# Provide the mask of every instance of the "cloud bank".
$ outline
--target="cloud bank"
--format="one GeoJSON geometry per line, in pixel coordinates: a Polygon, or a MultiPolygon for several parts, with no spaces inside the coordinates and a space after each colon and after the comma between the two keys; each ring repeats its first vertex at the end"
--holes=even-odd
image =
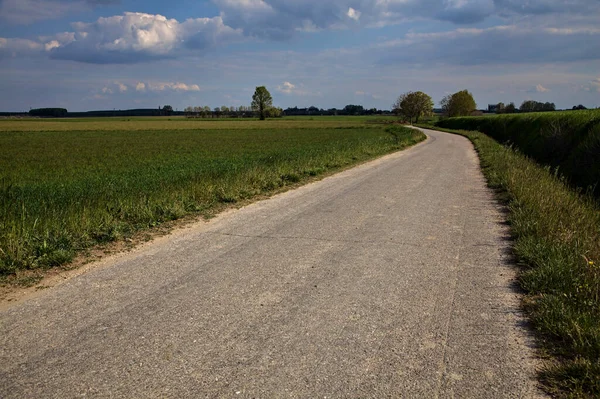
{"type": "Polygon", "coordinates": [[[224,25],[220,17],[189,19],[181,23],[174,19],[168,19],[161,15],[128,12],[123,15],[99,19],[93,23],[73,23],[75,31],[61,36],[47,43],[52,58],[99,64],[108,63],[136,63],[150,60],[176,57],[184,50],[202,50],[223,42],[230,43],[241,38],[241,33],[224,25]]]}
{"type": "MultiPolygon", "coordinates": [[[[456,64],[530,62],[564,62],[597,59],[600,52],[599,30],[596,24],[600,9],[600,2],[595,0],[300,0],[211,0],[220,9],[220,15],[209,18],[192,18],[182,21],[155,14],[132,12],[98,19],[94,22],[77,22],[72,24],[72,30],[46,37],[32,38],[0,38],[0,58],[43,55],[56,59],[96,64],[132,64],[156,60],[201,55],[210,49],[245,41],[284,40],[306,32],[392,25],[411,20],[444,21],[458,25],[454,30],[430,33],[409,33],[395,40],[389,40],[382,45],[389,50],[377,56],[383,63],[397,63],[418,59],[423,62],[440,62],[456,64]],[[467,26],[493,17],[508,23],[488,28],[474,28],[467,26]],[[578,25],[568,24],[575,19],[578,25]]],[[[55,17],[73,9],[87,8],[116,3],[115,0],[0,0],[0,19],[11,17],[17,21],[26,13],[32,20],[55,17]]]]}

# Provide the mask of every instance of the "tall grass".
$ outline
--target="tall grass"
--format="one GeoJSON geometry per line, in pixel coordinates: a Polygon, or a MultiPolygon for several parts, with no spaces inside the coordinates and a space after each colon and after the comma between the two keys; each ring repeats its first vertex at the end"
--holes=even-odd
{"type": "MultiPolygon", "coordinates": [[[[239,123],[227,129],[180,129],[175,121],[172,129],[154,130],[138,130],[134,121],[129,130],[120,130],[123,124],[117,123],[117,129],[109,131],[110,120],[100,129],[87,129],[85,122],[68,122],[82,126],[82,130],[65,129],[57,131],[0,131],[0,271],[0,275],[10,275],[20,270],[51,267],[69,262],[78,251],[96,244],[117,240],[143,229],[193,213],[206,213],[223,203],[231,203],[261,195],[321,174],[401,149],[424,139],[423,135],[404,128],[385,129],[381,126],[367,126],[361,123],[352,127],[344,121],[337,127],[299,129],[294,121],[291,125],[263,125],[262,129],[239,123]]],[[[31,128],[38,129],[39,120],[31,128]]],[[[57,126],[62,122],[48,122],[57,126]]]]}
{"type": "Polygon", "coordinates": [[[568,186],[564,179],[547,167],[543,167],[513,148],[504,146],[482,133],[471,131],[453,131],[467,137],[475,144],[489,185],[497,190],[507,202],[512,233],[515,239],[514,250],[523,268],[519,278],[520,284],[526,293],[525,306],[539,335],[543,347],[553,360],[542,372],[540,376],[548,391],[558,397],[600,398],[600,208],[591,198],[581,195],[568,186]]]}
{"type": "Polygon", "coordinates": [[[520,151],[544,165],[548,165],[558,169],[560,174],[564,175],[570,183],[584,190],[590,190],[600,200],[600,110],[576,111],[481,117],[452,118],[439,121],[436,125],[442,128],[476,131],[482,132],[502,143],[515,145],[520,151]]]}

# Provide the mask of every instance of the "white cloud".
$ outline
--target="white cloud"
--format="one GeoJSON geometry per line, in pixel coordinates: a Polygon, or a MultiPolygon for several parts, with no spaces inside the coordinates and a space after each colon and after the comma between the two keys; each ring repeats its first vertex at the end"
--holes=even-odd
{"type": "Polygon", "coordinates": [[[592,87],[595,88],[596,91],[600,93],[600,77],[598,78],[597,78],[591,82],[592,87]]]}
{"type": "Polygon", "coordinates": [[[537,86],[536,84],[535,90],[536,92],[541,93],[549,92],[550,90],[551,89],[546,88],[540,84],[538,84],[537,86]]]}
{"type": "Polygon", "coordinates": [[[75,32],[69,32],[58,35],[47,42],[46,46],[53,58],[100,64],[113,63],[134,63],[154,59],[175,57],[181,52],[208,48],[218,44],[227,44],[241,39],[241,33],[224,25],[221,17],[189,19],[181,23],[174,19],[169,19],[161,15],[128,12],[122,15],[100,18],[94,23],[72,23],[75,32]]]}
{"type": "Polygon", "coordinates": [[[130,88],[126,85],[120,82],[114,82],[110,84],[113,86],[106,86],[100,91],[104,94],[113,94],[117,92],[122,93],[126,93],[128,90],[130,88]]]}
{"type": "MultiPolygon", "coordinates": [[[[157,92],[171,91],[178,92],[197,92],[201,90],[199,85],[195,84],[187,84],[179,82],[138,82],[131,85],[131,87],[135,87],[135,91],[140,92],[144,92],[148,91],[157,92]]],[[[120,82],[115,82],[110,86],[106,86],[101,90],[102,94],[127,93],[129,90],[129,86],[120,82]]]]}
{"type": "Polygon", "coordinates": [[[200,91],[200,87],[196,84],[189,85],[182,83],[178,82],[174,83],[166,82],[167,83],[161,82],[152,82],[145,85],[149,90],[154,91],[164,91],[168,90],[177,91],[181,91],[185,92],[190,91],[200,91]]]}
{"type": "Polygon", "coordinates": [[[303,96],[321,96],[321,93],[318,91],[307,91],[303,84],[298,85],[292,83],[288,81],[284,81],[281,85],[278,85],[276,90],[281,93],[288,95],[303,96]]]}
{"type": "Polygon", "coordinates": [[[357,21],[359,20],[362,13],[361,12],[354,9],[355,8],[350,7],[348,10],[347,15],[349,18],[354,20],[357,21]]]}
{"type": "MultiPolygon", "coordinates": [[[[349,27],[379,26],[417,19],[442,20],[460,24],[478,22],[492,16],[507,24],[486,29],[466,28],[443,32],[409,34],[400,39],[379,45],[391,48],[412,48],[415,52],[389,52],[379,57],[388,60],[414,58],[425,58],[442,63],[482,63],[518,61],[520,56],[530,60],[537,56],[550,62],[596,58],[600,29],[593,25],[571,25],[564,21],[551,25],[538,23],[536,16],[559,15],[579,13],[578,18],[589,18],[600,13],[600,3],[588,0],[569,0],[570,7],[564,7],[565,0],[530,0],[524,3],[515,0],[237,0],[213,0],[220,10],[220,15],[212,18],[195,18],[180,21],[160,15],[131,12],[99,19],[92,23],[77,22],[72,24],[73,31],[40,38],[36,40],[12,39],[10,45],[0,45],[1,56],[17,56],[42,50],[50,54],[51,58],[98,64],[129,64],[188,55],[201,55],[204,50],[246,40],[250,37],[277,39],[286,39],[300,31],[306,32],[349,27]],[[470,41],[473,46],[458,43],[458,39],[470,41]],[[415,47],[417,43],[428,46],[427,50],[415,47]],[[517,14],[526,16],[514,22],[517,14]],[[17,40],[29,40],[17,44],[17,40]]],[[[88,8],[95,4],[109,3],[114,0],[0,0],[0,7],[18,7],[48,9],[55,5],[58,13],[67,4],[88,8]]],[[[562,21],[568,17],[560,15],[562,21]]]]}
{"type": "Polygon", "coordinates": [[[292,94],[296,88],[296,86],[295,85],[287,81],[277,87],[277,91],[287,94],[292,94]]]}
{"type": "Polygon", "coordinates": [[[49,42],[45,43],[45,45],[44,46],[46,51],[51,51],[52,49],[60,47],[61,44],[56,40],[52,40],[49,42]]]}

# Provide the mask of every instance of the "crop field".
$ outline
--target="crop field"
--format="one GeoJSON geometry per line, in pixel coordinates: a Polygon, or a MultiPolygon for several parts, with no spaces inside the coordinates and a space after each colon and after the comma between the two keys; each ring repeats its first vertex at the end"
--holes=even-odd
{"type": "Polygon", "coordinates": [[[413,145],[426,137],[421,133],[395,125],[383,124],[381,118],[311,118],[258,121],[246,120],[214,121],[158,118],[45,120],[0,120],[0,257],[0,276],[12,276],[22,270],[50,268],[70,262],[76,254],[95,245],[125,238],[138,231],[191,214],[207,215],[220,206],[269,194],[291,185],[413,145]]]}

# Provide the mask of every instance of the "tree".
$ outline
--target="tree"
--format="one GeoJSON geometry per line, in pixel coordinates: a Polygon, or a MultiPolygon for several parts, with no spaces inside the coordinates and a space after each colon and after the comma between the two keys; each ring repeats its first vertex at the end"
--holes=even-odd
{"type": "Polygon", "coordinates": [[[467,116],[476,110],[476,103],[471,93],[467,90],[463,90],[456,93],[447,96],[442,99],[441,104],[443,110],[445,115],[449,117],[463,116],[467,116]]]}
{"type": "Polygon", "coordinates": [[[163,106],[162,110],[164,114],[165,115],[169,116],[170,115],[173,113],[173,109],[172,106],[168,105],[164,105],[166,106],[163,106]]]}
{"type": "Polygon", "coordinates": [[[554,103],[547,102],[545,103],[544,103],[542,107],[542,111],[549,112],[551,112],[556,111],[556,107],[554,103]]]}
{"type": "Polygon", "coordinates": [[[28,112],[31,116],[44,117],[66,117],[68,113],[67,109],[61,108],[42,108],[40,109],[32,109],[28,112]]]}
{"type": "Polygon", "coordinates": [[[527,100],[523,102],[519,108],[520,111],[523,112],[535,112],[536,110],[536,102],[531,100],[527,100]]]}
{"type": "Polygon", "coordinates": [[[573,107],[572,109],[575,110],[584,110],[588,109],[584,106],[580,104],[578,105],[573,107]]]}
{"type": "Polygon", "coordinates": [[[430,96],[420,91],[416,92],[409,92],[402,94],[392,106],[394,113],[401,115],[409,119],[412,125],[414,117],[416,123],[418,123],[420,118],[424,116],[430,116],[433,112],[433,106],[434,104],[430,96]]]}
{"type": "Polygon", "coordinates": [[[282,108],[270,107],[266,109],[266,116],[270,118],[278,118],[282,116],[283,112],[282,108]]]}
{"type": "Polygon", "coordinates": [[[272,99],[271,95],[264,85],[259,87],[256,87],[256,89],[252,99],[252,109],[260,114],[260,120],[265,120],[267,115],[266,114],[267,109],[272,106],[272,99]]]}
{"type": "Polygon", "coordinates": [[[506,107],[504,103],[502,102],[501,102],[496,105],[496,113],[499,114],[505,113],[506,107]]]}
{"type": "Polygon", "coordinates": [[[528,100],[523,102],[520,108],[520,112],[551,112],[556,110],[555,104],[549,102],[543,103],[531,100],[528,100]]]}
{"type": "Polygon", "coordinates": [[[364,107],[361,105],[357,105],[349,104],[344,107],[343,111],[348,115],[361,115],[364,111],[364,107]]]}
{"type": "Polygon", "coordinates": [[[507,105],[506,105],[504,113],[511,114],[516,112],[516,107],[514,103],[515,102],[512,102],[507,105]]]}

